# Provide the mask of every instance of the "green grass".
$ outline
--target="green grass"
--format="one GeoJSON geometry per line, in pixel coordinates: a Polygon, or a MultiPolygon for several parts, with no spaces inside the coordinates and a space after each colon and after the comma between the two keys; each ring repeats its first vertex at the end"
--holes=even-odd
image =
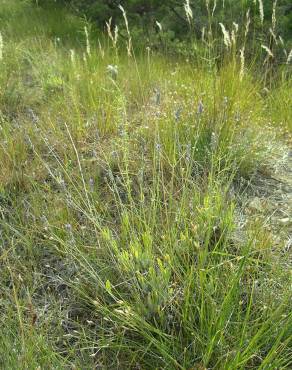
{"type": "MultiPolygon", "coordinates": [[[[267,182],[267,193],[260,194],[262,199],[274,196],[268,182],[280,172],[291,141],[291,83],[288,66],[282,66],[282,73],[275,74],[266,90],[267,73],[254,73],[261,68],[254,60],[241,79],[237,50],[232,50],[219,66],[172,58],[146,50],[128,57],[121,39],[115,49],[103,34],[99,41],[90,34],[91,52],[87,55],[84,22],[62,10],[34,8],[28,2],[4,1],[0,8],[1,30],[4,46],[0,72],[0,311],[0,368],[7,369],[231,369],[288,369],[291,365],[291,278],[287,242],[291,233],[291,219],[283,226],[269,222],[281,211],[278,205],[272,214],[250,204],[260,189],[259,181],[267,182]],[[112,78],[106,69],[109,64],[118,66],[118,78],[112,78]]],[[[280,195],[289,196],[277,184],[280,195]]]]}

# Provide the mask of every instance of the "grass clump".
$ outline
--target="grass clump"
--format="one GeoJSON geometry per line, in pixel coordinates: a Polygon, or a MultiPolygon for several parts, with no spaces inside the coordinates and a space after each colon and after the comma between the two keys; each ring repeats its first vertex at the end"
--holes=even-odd
{"type": "Polygon", "coordinates": [[[170,58],[147,49],[135,54],[128,29],[127,50],[123,50],[113,34],[109,43],[103,35],[99,42],[91,36],[88,25],[71,15],[33,7],[27,3],[6,2],[1,10],[3,42],[0,77],[0,265],[0,308],[1,314],[0,363],[3,368],[26,368],[183,369],[288,369],[291,365],[291,313],[288,256],[291,226],[288,202],[282,210],[274,203],[290,197],[291,178],[287,161],[291,120],[288,105],[292,84],[265,70],[260,78],[246,59],[243,71],[242,54],[235,48],[228,52],[222,65],[170,58]],[[21,33],[13,25],[19,20],[33,23],[21,33]],[[65,17],[61,28],[58,21],[60,14],[65,17]],[[51,21],[42,24],[44,16],[51,21]],[[40,16],[31,18],[30,11],[40,16]]]}

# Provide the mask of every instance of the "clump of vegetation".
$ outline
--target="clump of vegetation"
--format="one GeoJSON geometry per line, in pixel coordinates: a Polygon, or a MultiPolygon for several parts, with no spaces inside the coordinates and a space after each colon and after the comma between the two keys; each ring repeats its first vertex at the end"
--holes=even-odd
{"type": "MultiPolygon", "coordinates": [[[[217,24],[218,34],[207,28],[193,54],[175,56],[148,44],[146,48],[137,48],[125,6],[114,9],[122,16],[124,32],[120,33],[120,24],[107,20],[107,34],[99,34],[92,25],[63,8],[37,6],[28,1],[4,0],[1,10],[0,53],[0,308],[1,315],[0,367],[10,369],[64,368],[143,369],[288,369],[291,365],[291,300],[289,254],[291,243],[291,150],[291,54],[276,30],[275,11],[270,20],[273,43],[250,35],[251,12],[247,11],[241,24],[228,25],[224,20],[217,24]],[[252,57],[247,50],[257,50],[252,57]]],[[[192,3],[187,0],[180,8],[191,34],[194,21],[192,3]]],[[[211,26],[216,20],[216,2],[207,2],[211,26]]]]}

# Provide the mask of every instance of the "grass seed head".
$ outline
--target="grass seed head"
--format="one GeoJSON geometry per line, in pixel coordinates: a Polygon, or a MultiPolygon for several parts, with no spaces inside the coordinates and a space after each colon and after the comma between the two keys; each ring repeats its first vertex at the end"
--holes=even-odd
{"type": "Polygon", "coordinates": [[[245,57],[244,52],[245,54],[245,48],[243,47],[240,51],[240,72],[239,77],[240,75],[240,81],[242,81],[244,76],[245,64],[245,57]]]}
{"type": "Polygon", "coordinates": [[[269,47],[268,47],[265,45],[261,45],[261,46],[267,53],[268,57],[269,57],[273,58],[274,56],[272,52],[269,47]]]}
{"type": "Polygon", "coordinates": [[[87,26],[84,26],[84,30],[86,41],[86,52],[89,57],[91,53],[91,50],[89,38],[89,34],[87,26]]]}
{"type": "Polygon", "coordinates": [[[272,29],[274,32],[276,25],[276,12],[277,0],[275,0],[273,3],[272,19],[272,29]]]}
{"type": "Polygon", "coordinates": [[[186,0],[185,5],[184,3],[184,8],[188,23],[191,24],[191,20],[193,19],[193,14],[192,10],[190,6],[189,0],[186,0]]]}
{"type": "Polygon", "coordinates": [[[111,64],[107,66],[107,71],[110,75],[113,80],[116,80],[118,75],[118,66],[116,65],[111,65],[111,64]]]}
{"type": "Polygon", "coordinates": [[[159,29],[159,31],[162,31],[162,26],[160,22],[157,21],[155,22],[159,29]]]}
{"type": "Polygon", "coordinates": [[[287,59],[286,64],[289,64],[292,60],[292,49],[291,49],[288,55],[287,59]]]}
{"type": "Polygon", "coordinates": [[[248,9],[246,13],[246,17],[245,32],[245,40],[247,36],[249,31],[250,21],[250,9],[248,9]]]}
{"type": "Polygon", "coordinates": [[[122,12],[126,28],[128,35],[130,35],[129,24],[128,26],[128,21],[127,17],[126,12],[122,5],[117,6],[119,7],[119,8],[122,12]]]}
{"type": "Polygon", "coordinates": [[[262,25],[264,21],[264,8],[262,0],[259,0],[259,11],[261,23],[262,25]]]}
{"type": "Polygon", "coordinates": [[[75,53],[74,49],[70,49],[70,58],[73,65],[75,64],[75,53]]]}
{"type": "Polygon", "coordinates": [[[224,39],[224,43],[227,49],[231,46],[231,40],[229,32],[226,30],[225,26],[221,23],[218,24],[220,25],[223,35],[224,39]]]}

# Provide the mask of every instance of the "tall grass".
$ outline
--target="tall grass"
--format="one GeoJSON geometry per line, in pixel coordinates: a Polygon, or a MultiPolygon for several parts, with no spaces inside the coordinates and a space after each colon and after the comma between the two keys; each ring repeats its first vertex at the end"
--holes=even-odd
{"type": "MultiPolygon", "coordinates": [[[[150,48],[135,54],[125,8],[121,8],[127,28],[126,47],[108,23],[109,41],[103,35],[97,40],[90,32],[90,26],[70,15],[11,1],[5,2],[0,14],[3,20],[3,57],[0,61],[0,241],[0,309],[1,313],[0,366],[4,368],[157,369],[288,369],[291,365],[291,328],[290,277],[286,262],[290,227],[286,217],[285,228],[268,227],[272,214],[263,215],[260,207],[251,204],[251,195],[259,180],[273,176],[289,139],[291,124],[289,104],[291,83],[266,73],[271,68],[270,59],[264,66],[264,78],[253,73],[260,68],[255,60],[244,59],[245,39],[236,35],[237,26],[229,30],[221,23],[225,38],[219,38],[223,62],[215,63],[217,48],[212,49],[211,33],[203,49],[207,61],[197,63],[155,54],[150,48]],[[272,76],[273,83],[270,91],[265,83],[272,76]],[[64,20],[60,26],[60,13],[64,20]]],[[[190,4],[186,1],[185,8],[190,26],[192,21],[190,4]]],[[[288,66],[282,66],[282,76],[289,76],[288,66]]]]}

